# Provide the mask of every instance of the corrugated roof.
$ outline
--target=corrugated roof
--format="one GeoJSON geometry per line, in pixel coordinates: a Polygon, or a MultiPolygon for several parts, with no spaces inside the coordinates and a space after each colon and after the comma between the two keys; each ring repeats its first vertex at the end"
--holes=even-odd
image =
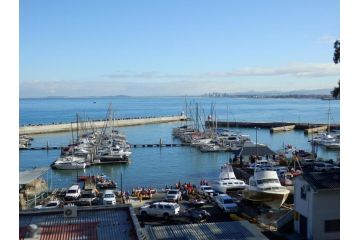
{"type": "Polygon", "coordinates": [[[251,224],[247,221],[233,221],[231,222],[219,222],[211,223],[189,224],[176,225],[160,226],[152,227],[146,226],[147,234],[149,239],[154,240],[171,240],[169,239],[184,240],[190,239],[197,240],[207,240],[214,239],[212,240],[223,239],[237,239],[241,240],[268,239],[251,224]]]}
{"type": "Polygon", "coordinates": [[[245,156],[256,155],[258,150],[258,155],[261,156],[272,155],[276,154],[275,152],[271,150],[268,146],[258,144],[258,147],[255,146],[255,144],[252,146],[245,146],[243,147],[243,151],[241,153],[242,156],[245,156]]]}
{"type": "Polygon", "coordinates": [[[340,187],[340,172],[311,172],[309,173],[305,173],[302,175],[303,179],[307,181],[311,186],[314,190],[331,189],[339,189],[340,187]]]}
{"type": "Polygon", "coordinates": [[[77,217],[64,217],[64,211],[52,209],[50,210],[40,210],[36,211],[20,212],[19,223],[19,238],[23,239],[28,232],[27,227],[31,224],[36,224],[39,228],[40,240],[57,239],[83,239],[94,240],[129,239],[138,239],[138,233],[134,227],[139,225],[136,218],[131,217],[130,206],[115,206],[111,207],[99,206],[94,206],[92,207],[78,207],[77,217]]]}
{"type": "Polygon", "coordinates": [[[19,183],[20,185],[27,184],[31,182],[35,179],[39,177],[49,170],[49,167],[43,167],[41,168],[37,168],[30,170],[23,171],[19,172],[19,183]]]}

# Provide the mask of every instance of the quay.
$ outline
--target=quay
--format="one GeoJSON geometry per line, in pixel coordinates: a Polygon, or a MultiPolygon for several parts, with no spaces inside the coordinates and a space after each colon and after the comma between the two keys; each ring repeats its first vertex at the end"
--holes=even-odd
{"type": "MultiPolygon", "coordinates": [[[[205,121],[205,125],[207,126],[211,126],[217,124],[217,128],[218,127],[245,128],[255,128],[253,127],[262,128],[269,128],[267,129],[286,126],[293,125],[295,125],[294,129],[297,130],[302,130],[321,127],[327,127],[328,124],[320,123],[306,123],[300,122],[302,123],[290,122],[237,122],[217,121],[219,122],[215,123],[212,121],[205,121]]],[[[340,124],[330,124],[330,128],[333,129],[340,129],[340,124]]]]}
{"type": "MultiPolygon", "coordinates": [[[[126,118],[120,119],[114,119],[111,124],[113,127],[121,127],[137,125],[150,124],[163,123],[179,121],[183,121],[187,119],[187,117],[183,115],[176,116],[149,117],[126,118]]],[[[39,125],[33,125],[21,126],[19,129],[19,135],[28,134],[39,134],[59,132],[69,132],[73,129],[76,130],[76,122],[74,123],[66,123],[39,125]]],[[[107,120],[94,120],[93,121],[81,122],[81,126],[82,130],[84,129],[102,128],[106,126],[108,127],[110,124],[107,120]]]]}

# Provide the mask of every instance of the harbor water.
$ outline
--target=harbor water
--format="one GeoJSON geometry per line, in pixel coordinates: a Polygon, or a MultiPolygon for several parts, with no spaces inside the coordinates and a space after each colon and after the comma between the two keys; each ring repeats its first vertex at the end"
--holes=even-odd
{"type": "MultiPolygon", "coordinates": [[[[329,102],[317,99],[258,99],[236,98],[194,98],[174,97],[121,97],[117,98],[37,99],[20,99],[20,125],[76,122],[76,112],[82,120],[106,119],[106,112],[110,103],[115,114],[115,118],[138,117],[143,116],[163,116],[176,115],[185,110],[187,101],[187,114],[191,114],[189,109],[194,107],[195,103],[199,103],[202,122],[210,112],[213,105],[218,119],[233,121],[286,121],[318,123],[327,123],[329,118],[330,123],[339,123],[339,101],[330,101],[330,114],[328,114],[329,102]]],[[[179,181],[198,184],[201,179],[214,179],[218,176],[220,167],[232,157],[230,153],[203,153],[196,149],[189,147],[154,147],[152,148],[132,148],[131,163],[127,165],[108,165],[94,166],[81,170],[51,170],[43,176],[51,188],[60,188],[67,187],[76,181],[77,175],[105,174],[120,184],[121,174],[123,181],[123,188],[128,191],[137,186],[162,188],[167,184],[174,184],[179,181]]],[[[161,139],[164,144],[180,143],[181,141],[172,137],[172,128],[184,125],[184,121],[172,123],[152,124],[119,128],[120,132],[125,134],[130,144],[157,144],[161,139]]],[[[299,149],[311,151],[311,146],[308,141],[310,136],[304,135],[303,131],[292,131],[274,134],[270,134],[269,129],[259,129],[257,133],[257,141],[268,145],[272,150],[277,151],[287,144],[293,145],[299,149]]],[[[60,154],[59,150],[26,150],[20,152],[19,166],[21,170],[49,166],[60,154]]],[[[57,146],[70,144],[73,132],[64,133],[33,135],[32,147],[57,146]]],[[[318,148],[318,156],[325,159],[339,160],[339,151],[328,151],[323,148],[318,148]]],[[[255,129],[248,128],[233,129],[249,135],[254,142],[256,134],[255,129]]]]}

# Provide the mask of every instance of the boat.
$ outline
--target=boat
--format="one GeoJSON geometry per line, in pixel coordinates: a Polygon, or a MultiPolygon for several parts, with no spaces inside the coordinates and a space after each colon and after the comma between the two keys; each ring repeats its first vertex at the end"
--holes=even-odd
{"type": "Polygon", "coordinates": [[[210,184],[214,190],[222,193],[226,193],[227,191],[244,190],[247,186],[244,181],[237,179],[230,164],[226,164],[221,167],[221,171],[219,175],[219,180],[214,181],[210,184]]]}
{"type": "Polygon", "coordinates": [[[276,171],[268,170],[256,171],[255,169],[254,175],[249,178],[249,184],[247,189],[243,191],[243,197],[248,200],[257,202],[261,202],[266,205],[274,209],[279,209],[288,197],[290,191],[281,185],[276,171]]]}
{"type": "Polygon", "coordinates": [[[82,169],[84,169],[86,167],[86,163],[85,162],[67,161],[57,161],[51,165],[52,168],[64,170],[82,169]]]}

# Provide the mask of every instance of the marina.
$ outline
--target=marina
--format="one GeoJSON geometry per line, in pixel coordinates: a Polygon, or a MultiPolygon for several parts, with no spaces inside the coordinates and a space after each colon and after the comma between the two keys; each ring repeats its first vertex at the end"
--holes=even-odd
{"type": "MultiPolygon", "coordinates": [[[[51,205],[62,206],[75,205],[80,213],[83,206],[98,208],[106,207],[105,202],[110,201],[115,206],[130,205],[140,226],[140,230],[155,226],[193,224],[219,224],[223,222],[229,224],[239,220],[246,221],[255,226],[266,236],[273,234],[277,237],[281,236],[277,229],[287,228],[293,220],[294,177],[306,171],[320,173],[325,165],[328,172],[339,171],[339,150],[328,151],[326,145],[318,144],[324,141],[330,143],[328,134],[306,136],[302,130],[294,129],[271,134],[268,128],[218,128],[195,128],[204,124],[195,124],[195,117],[192,116],[185,121],[178,121],[154,124],[145,124],[122,127],[115,127],[110,116],[106,127],[89,129],[73,123],[70,131],[53,133],[27,135],[33,139],[30,145],[20,149],[20,168],[30,170],[35,166],[49,166],[59,162],[61,170],[56,167],[48,169],[41,177],[43,193],[38,192],[34,195],[28,189],[23,192],[23,205],[29,205],[27,212],[35,206],[39,209],[51,205]],[[181,197],[177,199],[181,211],[176,216],[143,216],[140,210],[155,203],[170,203],[167,192],[178,188],[181,197]],[[279,176],[277,180],[286,190],[282,199],[273,196],[283,187],[271,186],[273,192],[267,191],[259,194],[249,188],[252,176],[256,173],[255,167],[258,173],[266,171],[279,176]],[[235,203],[236,211],[228,210],[217,201],[224,194],[235,203]],[[65,197],[76,186],[80,187],[78,198],[65,197]],[[108,191],[113,191],[114,200],[107,200],[108,191]],[[295,157],[299,158],[299,162],[293,161],[295,157]],[[311,153],[315,149],[316,157],[311,153]],[[34,156],[41,161],[36,162],[34,156]]],[[[264,177],[255,181],[267,181],[264,177]]],[[[335,130],[330,136],[336,136],[335,130]]]]}

